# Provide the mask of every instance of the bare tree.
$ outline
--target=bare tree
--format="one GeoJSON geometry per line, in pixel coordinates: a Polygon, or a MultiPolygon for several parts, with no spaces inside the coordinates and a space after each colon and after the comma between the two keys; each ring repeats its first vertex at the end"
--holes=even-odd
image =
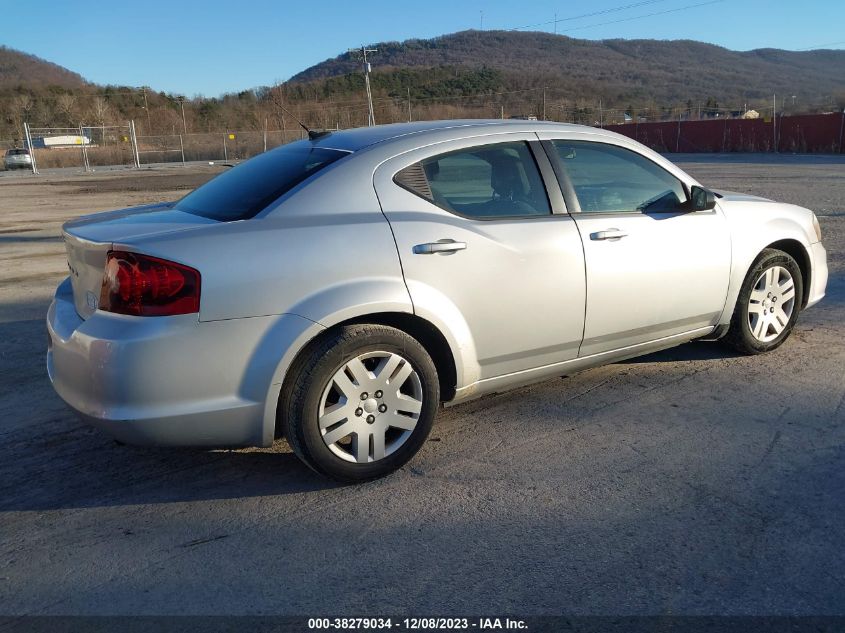
{"type": "Polygon", "coordinates": [[[29,94],[24,93],[14,94],[11,100],[10,109],[10,117],[13,127],[16,132],[20,130],[24,121],[29,121],[30,119],[35,102],[29,94]]]}
{"type": "Polygon", "coordinates": [[[76,118],[76,109],[77,99],[75,95],[71,94],[62,94],[57,99],[57,106],[67,125],[72,126],[77,123],[76,118]]]}
{"type": "Polygon", "coordinates": [[[106,142],[105,126],[107,120],[111,118],[111,108],[107,100],[101,97],[95,97],[92,102],[90,109],[90,115],[93,119],[93,121],[101,127],[101,137],[100,141],[103,146],[106,142]]]}

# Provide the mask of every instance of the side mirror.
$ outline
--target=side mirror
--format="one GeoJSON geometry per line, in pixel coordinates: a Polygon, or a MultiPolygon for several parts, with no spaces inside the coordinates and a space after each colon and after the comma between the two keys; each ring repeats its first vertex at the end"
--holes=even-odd
{"type": "Polygon", "coordinates": [[[699,186],[691,186],[691,211],[704,211],[714,209],[716,202],[716,197],[713,192],[699,186]]]}

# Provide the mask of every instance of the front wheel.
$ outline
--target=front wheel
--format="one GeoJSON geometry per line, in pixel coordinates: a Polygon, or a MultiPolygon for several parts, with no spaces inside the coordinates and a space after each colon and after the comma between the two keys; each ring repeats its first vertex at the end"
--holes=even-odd
{"type": "Polygon", "coordinates": [[[339,328],[312,345],[291,369],[293,378],[287,386],[280,401],[283,431],[296,455],[315,471],[341,481],[356,482],[383,476],[401,467],[417,453],[429,435],[439,403],[439,385],[436,369],[429,355],[418,341],[398,329],[380,325],[352,325],[339,328]]]}
{"type": "Polygon", "coordinates": [[[741,288],[728,332],[723,341],[735,349],[746,354],[757,354],[770,351],[781,345],[790,334],[797,320],[803,294],[803,280],[800,268],[794,258],[785,252],[774,249],[765,249],[750,268],[741,288]]]}

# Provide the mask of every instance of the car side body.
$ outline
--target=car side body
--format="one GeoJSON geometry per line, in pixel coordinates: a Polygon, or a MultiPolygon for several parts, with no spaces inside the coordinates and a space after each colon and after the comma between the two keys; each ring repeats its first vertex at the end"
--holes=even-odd
{"type": "Polygon", "coordinates": [[[567,183],[552,143],[596,143],[636,153],[678,180],[687,192],[701,184],[663,157],[628,138],[601,129],[531,121],[450,121],[381,126],[333,133],[298,144],[349,153],[291,189],[251,219],[223,223],[162,204],[82,217],[63,226],[71,275],[59,286],[47,317],[50,340],[48,371],[57,393],[82,417],[124,442],[143,445],[270,446],[278,434],[278,402],[295,363],[312,342],[334,328],[350,324],[379,324],[399,329],[422,343],[437,368],[441,400],[448,405],[506,389],[674,346],[698,338],[720,338],[727,330],[749,269],[764,250],[774,248],[792,255],[805,279],[798,309],[811,306],[823,298],[827,279],[826,255],[809,210],[741,194],[720,193],[712,210],[663,213],[585,213],[567,183]],[[433,157],[491,144],[524,144],[534,156],[551,212],[530,217],[468,218],[437,205],[396,180],[398,174],[433,157]],[[97,306],[109,251],[134,252],[183,264],[201,272],[199,313],[149,317],[110,313],[97,306]]]}

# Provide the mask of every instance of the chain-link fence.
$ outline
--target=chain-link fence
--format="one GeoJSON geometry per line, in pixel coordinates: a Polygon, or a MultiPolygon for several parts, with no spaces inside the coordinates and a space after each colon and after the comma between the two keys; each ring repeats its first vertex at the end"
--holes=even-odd
{"type": "Polygon", "coordinates": [[[135,150],[133,125],[130,121],[127,125],[93,126],[80,124],[76,127],[57,127],[35,128],[25,124],[22,145],[30,150],[33,160],[33,170],[36,174],[40,169],[78,167],[88,171],[98,166],[137,166],[135,150]]]}
{"type": "MultiPolygon", "coordinates": [[[[80,125],[76,127],[31,128],[24,122],[22,139],[0,139],[0,152],[19,147],[31,148],[33,158],[32,172],[52,168],[79,168],[87,172],[97,167],[114,166],[139,167],[158,164],[245,160],[280,145],[304,138],[304,131],[297,129],[236,131],[138,136],[133,120],[123,125],[80,125]]],[[[681,119],[671,122],[634,122],[615,126],[605,116],[608,111],[599,112],[599,120],[591,121],[595,112],[587,111],[579,121],[615,130],[663,152],[703,152],[772,151],[841,153],[845,150],[845,115],[838,113],[798,116],[778,116],[776,126],[770,118],[750,119],[727,118],[695,120],[681,119]]]]}
{"type": "Polygon", "coordinates": [[[235,161],[244,160],[278,146],[305,137],[302,130],[260,130],[140,136],[136,134],[134,122],[130,120],[126,125],[96,126],[81,124],[76,127],[58,127],[36,128],[24,124],[22,139],[0,140],[0,150],[22,147],[30,148],[33,159],[32,172],[53,168],[79,168],[86,172],[98,167],[113,166],[137,167],[166,163],[185,163],[201,161],[235,161]]]}
{"type": "Polygon", "coordinates": [[[168,163],[204,161],[236,161],[246,159],[283,144],[302,138],[302,132],[291,130],[269,130],[265,131],[233,131],[217,133],[198,133],[142,136],[137,136],[138,150],[141,165],[147,165],[161,163],[168,163]]]}

